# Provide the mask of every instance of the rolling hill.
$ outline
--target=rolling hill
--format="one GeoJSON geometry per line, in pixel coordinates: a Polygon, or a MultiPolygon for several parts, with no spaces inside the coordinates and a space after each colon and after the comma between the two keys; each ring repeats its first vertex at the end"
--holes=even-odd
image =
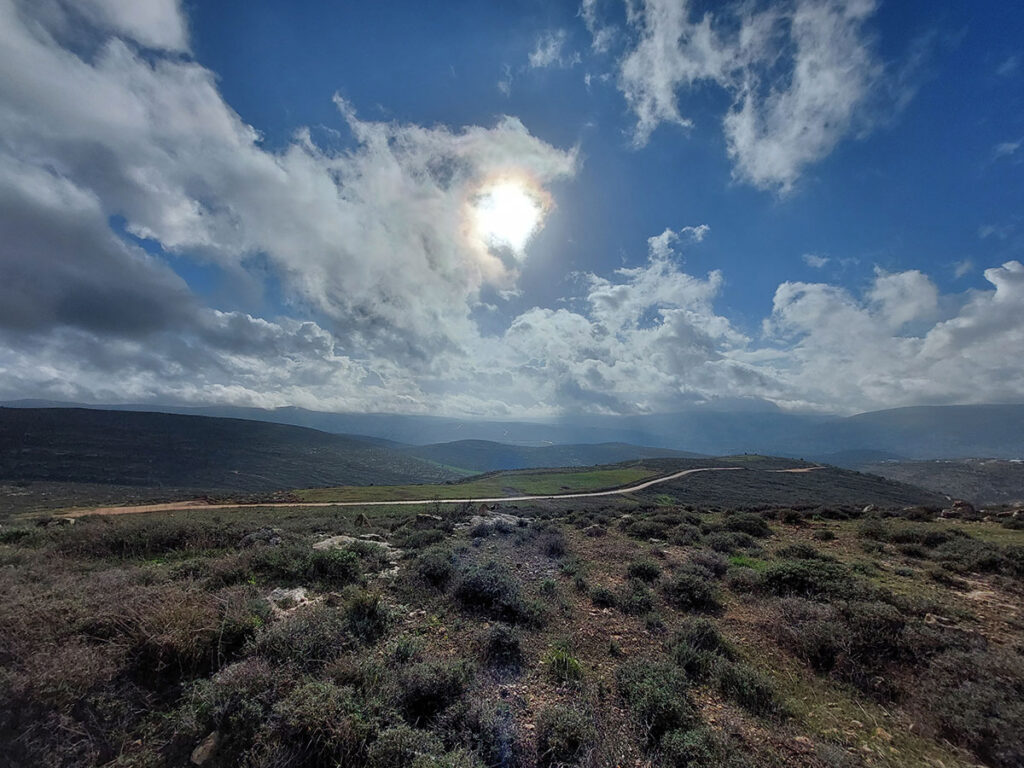
{"type": "Polygon", "coordinates": [[[534,447],[480,440],[464,440],[399,449],[404,453],[441,464],[477,472],[531,468],[575,467],[611,464],[637,459],[658,458],[695,458],[701,455],[671,449],[640,446],[624,443],[571,444],[534,447]]]}
{"type": "Polygon", "coordinates": [[[155,413],[82,409],[0,409],[0,482],[41,481],[155,487],[163,486],[249,492],[329,485],[355,485],[436,482],[455,478],[464,474],[395,450],[376,441],[267,422],[155,413]]]}

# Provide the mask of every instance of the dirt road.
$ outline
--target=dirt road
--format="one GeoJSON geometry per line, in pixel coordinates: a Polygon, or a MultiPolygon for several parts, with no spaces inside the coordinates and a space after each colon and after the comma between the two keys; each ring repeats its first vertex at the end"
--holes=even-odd
{"type": "MultiPolygon", "coordinates": [[[[321,502],[276,502],[245,504],[211,504],[198,500],[130,506],[117,506],[75,510],[65,513],[62,517],[80,517],[90,515],[116,515],[168,511],[237,509],[241,508],[310,507],[356,507],[417,505],[435,503],[488,503],[605,497],[636,492],[692,474],[701,472],[742,470],[746,467],[731,466],[688,469],[632,485],[607,490],[559,494],[440,499],[435,498],[411,500],[321,502]]],[[[782,473],[800,473],[822,468],[815,466],[802,468],[762,471],[782,473]]]]}

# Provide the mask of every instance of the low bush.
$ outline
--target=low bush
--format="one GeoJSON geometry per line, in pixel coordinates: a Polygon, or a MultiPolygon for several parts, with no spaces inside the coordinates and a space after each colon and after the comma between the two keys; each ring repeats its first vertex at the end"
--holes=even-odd
{"type": "Polygon", "coordinates": [[[750,666],[742,663],[725,660],[719,660],[714,669],[716,686],[723,695],[750,713],[760,716],[776,716],[783,712],[783,705],[771,683],[750,666]]]}
{"type": "Polygon", "coordinates": [[[798,543],[785,546],[775,552],[776,557],[785,559],[808,560],[818,560],[835,562],[835,558],[825,553],[806,543],[798,543]]]}
{"type": "Polygon", "coordinates": [[[482,653],[485,661],[489,666],[497,668],[514,668],[519,666],[522,660],[521,642],[518,632],[507,624],[498,623],[491,626],[486,632],[483,639],[482,653]]]}
{"type": "Polygon", "coordinates": [[[759,538],[764,538],[770,536],[772,532],[771,528],[765,519],[759,515],[748,513],[736,513],[726,517],[723,523],[723,528],[728,531],[743,533],[759,538]]]}
{"type": "Polygon", "coordinates": [[[466,570],[460,577],[456,585],[454,595],[464,610],[485,615],[493,619],[536,626],[544,622],[542,609],[524,599],[520,583],[505,566],[492,561],[482,566],[473,566],[466,570]]]}
{"type": "Polygon", "coordinates": [[[649,559],[639,559],[631,562],[626,570],[629,577],[638,579],[645,582],[652,582],[657,580],[661,573],[661,568],[659,564],[653,560],[649,559]]]}
{"type": "Polygon", "coordinates": [[[849,597],[861,591],[858,583],[845,567],[837,563],[822,561],[794,560],[782,560],[770,563],[761,575],[761,586],[763,590],[779,596],[791,596],[814,597],[832,596],[849,597]]]}
{"type": "Polygon", "coordinates": [[[460,698],[471,676],[471,668],[464,662],[432,660],[413,664],[403,670],[398,677],[402,691],[401,703],[404,716],[414,725],[428,721],[460,698]]]}
{"type": "Polygon", "coordinates": [[[287,745],[293,747],[293,752],[302,755],[304,764],[329,766],[361,762],[365,754],[366,744],[375,733],[374,727],[360,716],[359,708],[350,689],[342,688],[328,681],[310,680],[295,687],[273,707],[273,720],[278,738],[287,745]]]}
{"type": "Polygon", "coordinates": [[[540,766],[552,767],[581,765],[585,764],[597,738],[597,733],[590,717],[573,707],[556,704],[543,709],[538,716],[536,725],[538,762],[540,766]]]}
{"type": "Polygon", "coordinates": [[[668,532],[668,540],[673,544],[681,546],[690,546],[695,545],[701,542],[702,535],[698,526],[685,523],[676,526],[668,532]]]}
{"type": "MultiPolygon", "coordinates": [[[[367,759],[367,768],[403,768],[416,765],[425,757],[438,756],[444,749],[439,739],[431,733],[404,725],[399,725],[382,732],[369,748],[367,759]]],[[[432,764],[425,761],[425,765],[432,764]]]]}
{"type": "Polygon", "coordinates": [[[421,553],[417,558],[415,568],[419,577],[432,586],[443,589],[453,577],[455,570],[455,556],[450,548],[441,546],[432,546],[421,553]]]}
{"type": "Polygon", "coordinates": [[[663,584],[662,589],[667,600],[676,607],[686,610],[709,611],[714,611],[720,608],[720,602],[714,588],[707,580],[696,574],[690,572],[682,571],[663,584]]]}
{"type": "Polygon", "coordinates": [[[583,678],[583,667],[580,661],[571,651],[568,645],[564,643],[558,643],[544,655],[542,660],[548,675],[554,682],[561,684],[577,682],[583,678]]]}
{"type": "Polygon", "coordinates": [[[725,584],[732,591],[738,594],[743,594],[753,592],[761,589],[761,574],[749,567],[735,567],[728,570],[725,577],[725,584]]]}
{"type": "Polygon", "coordinates": [[[321,666],[331,661],[354,643],[348,632],[348,620],[345,610],[318,605],[298,610],[288,618],[269,625],[250,642],[251,651],[275,663],[296,665],[307,669],[321,666]]]}
{"type": "Polygon", "coordinates": [[[391,621],[391,615],[379,594],[360,590],[351,594],[345,604],[345,610],[346,628],[354,637],[366,644],[374,644],[386,634],[391,621]]]}
{"type": "Polygon", "coordinates": [[[643,615],[651,611],[653,607],[653,594],[643,581],[632,577],[622,588],[618,597],[617,604],[619,608],[623,613],[634,616],[643,615]]]}
{"type": "Polygon", "coordinates": [[[756,549],[758,545],[755,538],[746,533],[730,531],[716,531],[704,537],[703,544],[713,550],[726,554],[731,554],[741,549],[756,549]]]}
{"type": "Polygon", "coordinates": [[[915,687],[913,702],[937,735],[972,751],[983,763],[999,768],[1014,768],[1024,764],[1024,656],[1000,650],[947,651],[936,657],[915,687]]]}
{"type": "Polygon", "coordinates": [[[819,541],[832,541],[836,539],[835,533],[830,530],[825,528],[814,530],[813,538],[819,541]]]}
{"type": "Polygon", "coordinates": [[[689,730],[679,729],[668,732],[662,740],[660,764],[666,768],[708,768],[723,765],[718,759],[715,741],[709,732],[704,727],[689,730]]]}
{"type": "Polygon", "coordinates": [[[614,592],[607,587],[599,586],[591,590],[590,596],[593,604],[599,607],[614,607],[616,604],[616,597],[614,592]]]}
{"type": "Polygon", "coordinates": [[[649,745],[654,745],[669,731],[693,726],[697,721],[697,713],[689,697],[687,678],[681,670],[669,663],[634,660],[624,664],[617,669],[616,678],[620,694],[646,736],[649,745]]]}
{"type": "Polygon", "coordinates": [[[550,558],[559,558],[563,556],[567,553],[568,549],[567,541],[564,533],[560,530],[554,529],[543,534],[540,538],[538,542],[541,551],[550,558]]]}
{"type": "Polygon", "coordinates": [[[723,576],[729,567],[729,560],[723,555],[717,552],[702,551],[691,552],[687,563],[683,567],[692,566],[702,569],[714,577],[719,578],[723,576]]]}
{"type": "Polygon", "coordinates": [[[666,538],[668,532],[673,526],[668,523],[661,523],[646,519],[630,521],[625,528],[625,532],[631,537],[643,540],[648,540],[652,539],[663,540],[666,538]]]}

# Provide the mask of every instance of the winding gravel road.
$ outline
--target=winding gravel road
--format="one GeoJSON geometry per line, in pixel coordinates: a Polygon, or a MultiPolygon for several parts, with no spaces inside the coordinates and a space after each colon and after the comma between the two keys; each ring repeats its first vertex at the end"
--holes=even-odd
{"type": "MultiPolygon", "coordinates": [[[[435,498],[408,500],[317,502],[271,502],[246,504],[240,503],[212,504],[197,500],[130,506],[116,506],[74,510],[63,514],[62,517],[81,517],[89,515],[114,515],[198,509],[209,510],[248,508],[299,507],[351,507],[415,505],[437,503],[489,503],[605,497],[636,492],[695,473],[743,470],[748,467],[729,466],[687,469],[632,485],[598,491],[556,494],[440,499],[435,498]]],[[[778,473],[802,473],[824,468],[819,466],[789,469],[755,470],[778,473]]]]}

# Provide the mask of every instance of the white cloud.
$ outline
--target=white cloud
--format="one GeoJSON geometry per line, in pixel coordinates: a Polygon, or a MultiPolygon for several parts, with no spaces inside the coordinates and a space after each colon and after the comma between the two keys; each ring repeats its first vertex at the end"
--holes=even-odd
{"type": "Polygon", "coordinates": [[[617,31],[614,26],[602,23],[598,9],[598,0],[582,0],[579,13],[583,19],[586,27],[592,38],[592,49],[598,53],[604,53],[609,50],[615,37],[617,31]]]}
{"type": "Polygon", "coordinates": [[[975,266],[972,260],[968,259],[965,259],[954,263],[954,277],[959,279],[974,271],[975,266]]]}
{"type": "MultiPolygon", "coordinates": [[[[533,306],[486,335],[473,319],[487,295],[523,301],[516,285],[517,263],[466,236],[465,204],[484,180],[518,168],[543,186],[575,174],[577,153],[541,142],[515,117],[458,129],[364,120],[344,100],[337,103],[352,139],[345,152],[327,151],[302,130],[281,150],[268,151],[259,134],[223,101],[212,73],[180,52],[141,51],[148,22],[127,15],[82,28],[94,38],[87,56],[65,42],[69,11],[60,3],[33,6],[0,0],[0,270],[0,394],[100,401],[150,400],[528,417],[575,409],[624,412],[671,410],[684,401],[736,396],[765,398],[787,406],[850,410],[926,402],[980,402],[1024,399],[1024,266],[1015,260],[983,273],[992,288],[942,296],[931,279],[919,271],[877,272],[862,295],[823,283],[782,283],[759,333],[745,331],[716,309],[728,277],[717,270],[699,277],[683,271],[680,248],[708,236],[707,224],[671,229],[649,238],[646,262],[608,275],[586,274],[559,309],[533,306]],[[283,293],[282,317],[206,305],[169,266],[168,258],[201,261],[258,286],[257,259],[283,293]],[[170,256],[150,254],[110,227],[121,216],[130,232],[157,241],[170,256]]],[[[715,70],[714,27],[707,26],[705,69],[715,70]]],[[[168,34],[161,42],[170,50],[188,40],[168,34]]]]}
{"type": "Polygon", "coordinates": [[[692,120],[680,111],[679,94],[708,82],[728,90],[735,102],[722,121],[728,149],[737,177],[761,188],[789,191],[806,166],[823,158],[861,122],[866,125],[864,107],[884,72],[862,27],[875,10],[874,0],[795,0],[759,11],[742,4],[735,19],[725,10],[695,19],[689,1],[645,0],[630,14],[639,39],[620,63],[620,87],[637,119],[633,143],[642,147],[658,125],[664,122],[690,128],[692,120]]]}
{"type": "Polygon", "coordinates": [[[831,258],[810,253],[804,253],[801,259],[809,266],[816,269],[821,269],[829,263],[830,259],[831,258]]]}
{"type": "Polygon", "coordinates": [[[546,31],[538,36],[534,50],[529,55],[528,61],[531,68],[542,68],[551,67],[568,68],[580,63],[581,58],[578,52],[566,53],[565,48],[568,38],[567,30],[560,29],[546,31]]]}
{"type": "Polygon", "coordinates": [[[1019,68],[1020,58],[1016,55],[1009,56],[1000,63],[996,71],[999,76],[1004,77],[1008,77],[1016,73],[1019,68]]]}
{"type": "Polygon", "coordinates": [[[1012,157],[1020,148],[1024,142],[1024,138],[1013,141],[1008,141],[997,144],[994,148],[993,153],[993,157],[997,159],[1005,157],[1012,157]]]}

